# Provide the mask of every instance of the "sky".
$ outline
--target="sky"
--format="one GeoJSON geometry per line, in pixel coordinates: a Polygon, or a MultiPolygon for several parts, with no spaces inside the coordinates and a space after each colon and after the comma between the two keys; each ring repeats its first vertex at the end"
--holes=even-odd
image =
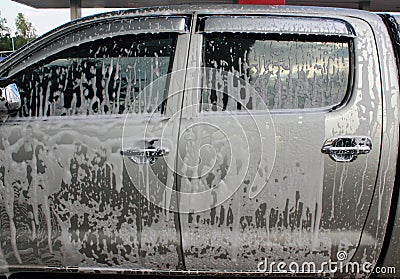
{"type": "MultiPolygon", "coordinates": [[[[37,31],[37,35],[41,35],[51,30],[60,25],[64,24],[70,20],[70,9],[37,9],[8,0],[0,0],[0,16],[7,19],[7,26],[11,28],[13,34],[15,31],[15,19],[18,13],[22,12],[25,16],[33,25],[37,31]]],[[[82,16],[84,16],[115,10],[117,9],[82,9],[82,16]]]]}

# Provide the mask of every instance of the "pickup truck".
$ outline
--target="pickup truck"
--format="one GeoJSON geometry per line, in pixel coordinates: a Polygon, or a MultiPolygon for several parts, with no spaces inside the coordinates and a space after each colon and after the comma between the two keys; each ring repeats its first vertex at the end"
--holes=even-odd
{"type": "Polygon", "coordinates": [[[395,183],[399,138],[399,74],[400,56],[399,17],[356,10],[312,7],[213,5],[145,8],[102,14],[70,22],[33,41],[0,64],[1,89],[0,116],[0,272],[12,278],[23,278],[36,272],[85,275],[90,273],[172,275],[295,275],[311,277],[365,277],[374,276],[396,278],[400,276],[400,232],[399,172],[395,183]]]}

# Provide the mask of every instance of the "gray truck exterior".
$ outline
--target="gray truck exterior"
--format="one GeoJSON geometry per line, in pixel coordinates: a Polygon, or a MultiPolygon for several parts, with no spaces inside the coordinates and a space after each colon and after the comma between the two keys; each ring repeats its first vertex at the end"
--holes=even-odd
{"type": "Polygon", "coordinates": [[[103,14],[71,22],[39,38],[0,64],[0,76],[18,86],[21,96],[20,110],[2,114],[0,153],[0,260],[2,273],[72,271],[80,273],[98,272],[136,274],[146,272],[165,274],[241,274],[280,273],[277,264],[269,268],[272,262],[301,267],[297,273],[301,275],[346,277],[345,269],[333,271],[325,264],[332,262],[369,267],[352,273],[370,276],[374,267],[394,267],[388,272],[374,275],[394,278],[400,275],[400,224],[398,200],[399,188],[395,183],[399,138],[399,30],[394,17],[347,9],[261,6],[217,5],[142,9],[103,14]]]}

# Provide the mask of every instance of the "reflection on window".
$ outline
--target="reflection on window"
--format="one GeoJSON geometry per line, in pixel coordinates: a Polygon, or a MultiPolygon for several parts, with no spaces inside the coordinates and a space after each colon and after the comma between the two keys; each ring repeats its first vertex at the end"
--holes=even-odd
{"type": "Polygon", "coordinates": [[[129,112],[138,113],[151,113],[157,111],[162,113],[166,91],[166,77],[160,78],[168,73],[175,45],[176,36],[172,35],[156,36],[140,36],[130,35],[100,40],[84,44],[61,52],[17,74],[14,78],[18,81],[18,85],[21,92],[22,106],[19,116],[50,116],[73,115],[110,114],[121,114],[129,112]],[[152,90],[145,89],[148,85],[152,90]],[[143,90],[146,94],[141,94],[143,90]]]}
{"type": "Polygon", "coordinates": [[[349,41],[343,37],[334,42],[323,41],[318,36],[312,41],[306,36],[296,38],[285,36],[263,39],[267,36],[239,34],[233,35],[219,34],[206,36],[204,44],[203,65],[208,69],[203,72],[202,107],[203,111],[254,109],[261,109],[267,107],[271,109],[298,109],[324,107],[331,107],[340,103],[344,99],[347,89],[350,70],[349,41]]]}

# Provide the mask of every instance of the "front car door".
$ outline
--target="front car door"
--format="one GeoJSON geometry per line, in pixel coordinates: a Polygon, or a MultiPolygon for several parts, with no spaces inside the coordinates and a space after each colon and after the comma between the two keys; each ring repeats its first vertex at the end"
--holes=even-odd
{"type": "Polygon", "coordinates": [[[173,86],[175,92],[179,91],[182,76],[169,73],[185,69],[188,39],[188,18],[184,16],[159,17],[142,15],[127,12],[122,17],[117,14],[93,18],[69,25],[55,31],[31,46],[34,51],[17,55],[3,66],[2,75],[15,80],[21,92],[22,106],[19,112],[0,125],[0,178],[1,262],[3,271],[19,271],[34,268],[77,268],[82,271],[101,270],[174,269],[182,263],[178,253],[180,244],[174,213],[150,202],[150,197],[159,196],[166,197],[168,193],[156,193],[157,182],[171,183],[173,173],[168,165],[174,164],[178,126],[173,124],[178,101],[177,96],[169,98],[168,94],[173,86]],[[158,180],[150,179],[148,173],[156,175],[158,180]]]}
{"type": "Polygon", "coordinates": [[[177,171],[180,175],[182,240],[186,267],[190,270],[212,269],[234,271],[277,271],[277,265],[270,267],[270,263],[283,261],[293,269],[312,273],[328,270],[320,264],[330,261],[349,261],[358,248],[373,247],[377,241],[372,235],[364,235],[360,241],[374,191],[380,153],[382,122],[382,105],[380,71],[373,32],[367,22],[356,18],[337,15],[322,15],[321,11],[311,10],[309,15],[293,8],[293,16],[268,9],[269,16],[265,12],[248,10],[246,15],[233,12],[221,14],[198,14],[196,32],[193,36],[190,55],[193,66],[192,79],[186,82],[186,105],[182,115],[177,171]],[[366,149],[365,154],[345,155],[342,151],[355,149],[366,149]],[[302,266],[303,262],[314,262],[316,267],[302,266]]]}

